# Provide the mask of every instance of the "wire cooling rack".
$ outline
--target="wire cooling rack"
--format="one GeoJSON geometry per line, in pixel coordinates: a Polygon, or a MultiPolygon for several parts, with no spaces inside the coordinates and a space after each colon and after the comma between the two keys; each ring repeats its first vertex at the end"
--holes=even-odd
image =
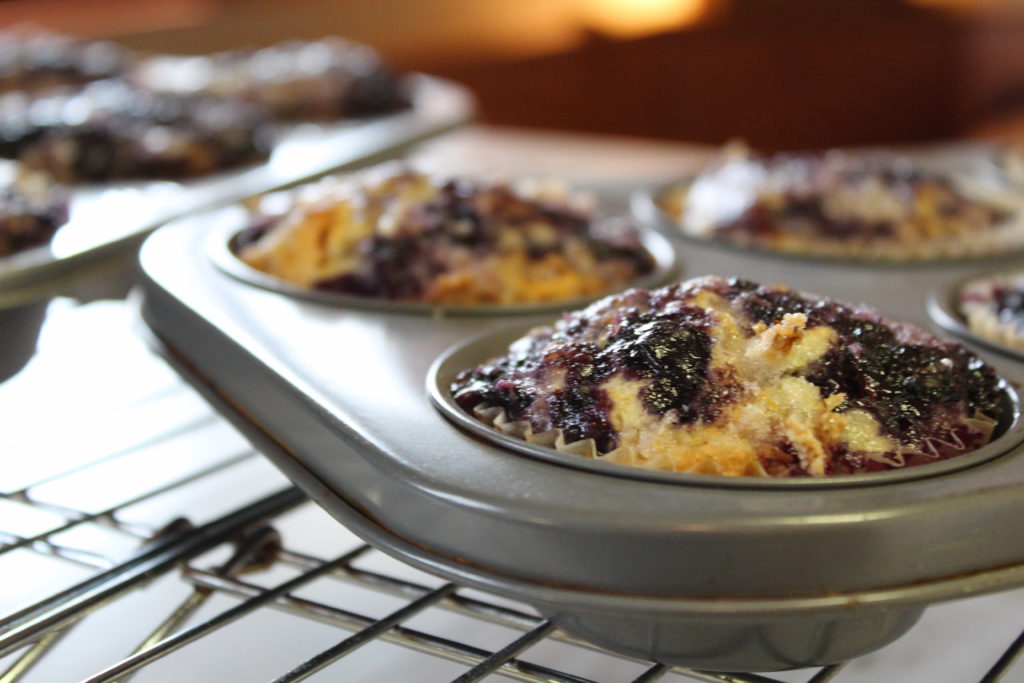
{"type": "Polygon", "coordinates": [[[0,681],[251,680],[410,680],[629,681],[680,680],[755,682],[921,680],[1024,680],[1024,669],[1013,664],[1024,644],[1020,626],[1024,592],[1012,592],[936,608],[903,642],[846,665],[769,675],[708,673],[621,658],[567,637],[526,606],[443,581],[395,561],[350,535],[291,486],[130,334],[125,306],[110,302],[79,307],[59,301],[52,305],[39,356],[22,374],[0,386],[0,412],[11,423],[0,430],[0,574],[5,589],[0,594],[0,681]]]}

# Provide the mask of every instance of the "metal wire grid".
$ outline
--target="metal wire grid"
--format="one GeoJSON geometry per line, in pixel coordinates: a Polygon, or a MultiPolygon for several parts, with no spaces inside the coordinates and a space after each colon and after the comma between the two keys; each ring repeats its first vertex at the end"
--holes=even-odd
{"type": "MultiPolygon", "coordinates": [[[[82,510],[42,500],[34,494],[38,489],[95,467],[104,467],[158,444],[182,438],[220,422],[209,410],[169,424],[139,441],[2,494],[0,501],[56,516],[61,521],[29,535],[0,527],[0,562],[16,550],[26,550],[86,568],[90,575],[0,619],[0,656],[10,663],[0,677],[0,683],[13,683],[30,673],[56,645],[92,614],[159,576],[175,573],[192,587],[187,599],[169,608],[167,617],[125,658],[92,675],[87,681],[123,681],[141,669],[247,615],[267,607],[333,626],[344,632],[337,643],[278,677],[277,681],[301,681],[376,639],[465,665],[467,669],[454,681],[476,681],[493,674],[516,680],[583,682],[589,679],[529,661],[529,648],[546,639],[594,649],[561,633],[547,621],[525,610],[469,595],[475,593],[446,582],[436,587],[360,567],[360,559],[378,551],[361,544],[330,560],[289,549],[273,525],[284,513],[308,502],[300,492],[290,487],[247,503],[235,511],[198,526],[181,517],[159,527],[122,519],[123,510],[226,471],[258,455],[248,448],[216,455],[210,462],[98,510],[82,510]],[[438,607],[483,622],[501,625],[523,634],[493,651],[405,625],[416,614],[438,607]],[[372,617],[328,601],[299,596],[297,590],[323,577],[402,599],[401,607],[382,617],[372,617]],[[131,540],[138,548],[126,557],[112,557],[91,547],[62,541],[69,531],[91,525],[99,525],[131,540]],[[248,578],[273,567],[288,567],[298,575],[268,587],[248,578]],[[213,595],[232,596],[234,605],[189,625],[213,595]],[[207,560],[210,550],[234,546],[229,559],[211,566],[207,560]]],[[[702,681],[768,683],[778,679],[752,674],[709,673],[648,663],[634,681],[653,681],[669,675],[702,681]]],[[[1000,680],[1024,647],[1023,633],[981,679],[985,682],[1000,680]]],[[[179,383],[162,387],[130,403],[133,410],[191,390],[179,383]]],[[[808,683],[833,680],[842,670],[842,664],[809,672],[808,683]]]]}

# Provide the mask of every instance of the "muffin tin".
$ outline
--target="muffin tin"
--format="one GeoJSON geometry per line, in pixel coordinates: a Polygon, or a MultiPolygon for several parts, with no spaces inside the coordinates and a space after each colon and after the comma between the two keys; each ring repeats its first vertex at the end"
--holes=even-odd
{"type": "MultiPolygon", "coordinates": [[[[187,217],[155,232],[142,248],[143,315],[167,357],[284,471],[339,520],[383,549],[435,573],[533,604],[566,631],[632,656],[719,670],[794,668],[838,661],[881,647],[909,629],[929,603],[1024,584],[1024,531],[1016,521],[1024,512],[1023,428],[1014,388],[1024,381],[1024,365],[981,351],[1006,381],[1012,410],[1000,439],[954,472],[929,464],[910,476],[880,474],[819,485],[775,485],[715,478],[651,477],[521,453],[452,423],[432,402],[445,404],[445,378],[463,362],[468,365],[533,325],[550,322],[556,314],[474,315],[398,310],[385,304],[353,306],[285,294],[227,274],[209,258],[210,243],[223,247],[245,214],[236,206],[187,217]]],[[[787,284],[802,291],[873,305],[888,317],[927,326],[926,294],[979,268],[979,263],[857,264],[794,259],[675,239],[688,277],[709,273],[787,284]]]]}

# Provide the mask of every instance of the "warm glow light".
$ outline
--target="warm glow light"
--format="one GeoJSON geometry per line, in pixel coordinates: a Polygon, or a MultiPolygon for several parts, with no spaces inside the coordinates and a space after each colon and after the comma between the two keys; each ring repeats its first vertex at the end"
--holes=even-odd
{"type": "Polygon", "coordinates": [[[676,29],[695,22],[706,13],[711,0],[581,0],[581,9],[584,21],[589,27],[612,36],[624,38],[634,38],[644,35],[676,29]]]}

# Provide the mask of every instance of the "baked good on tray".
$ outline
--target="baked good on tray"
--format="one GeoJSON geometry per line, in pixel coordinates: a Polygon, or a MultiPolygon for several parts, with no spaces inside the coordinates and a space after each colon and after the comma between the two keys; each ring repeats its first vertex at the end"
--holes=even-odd
{"type": "Polygon", "coordinates": [[[787,153],[764,157],[734,145],[690,181],[666,191],[657,199],[660,206],[685,234],[786,253],[872,260],[907,260],[981,255],[1024,246],[1023,193],[1001,186],[976,182],[962,173],[943,172],[895,154],[832,150],[819,153],[787,153]]]}
{"type": "Polygon", "coordinates": [[[0,92],[15,90],[38,91],[56,87],[78,85],[95,80],[117,76],[124,72],[133,58],[129,51],[113,43],[105,41],[82,41],[54,34],[35,32],[0,31],[0,92]]]}
{"type": "Polygon", "coordinates": [[[378,115],[408,107],[410,102],[401,78],[384,64],[372,48],[338,38],[326,38],[314,42],[288,41],[258,50],[225,52],[207,56],[187,57],[156,56],[143,61],[134,70],[132,78],[145,87],[169,92],[200,93],[244,100],[265,106],[280,120],[327,120],[378,115]]]}
{"type": "Polygon", "coordinates": [[[970,330],[981,336],[994,342],[1020,350],[1024,350],[1024,272],[1015,272],[984,277],[968,282],[959,292],[958,310],[965,318],[970,330]]]}
{"type": "Polygon", "coordinates": [[[120,179],[179,179],[199,176],[265,158],[270,148],[270,135],[264,110],[249,104],[202,97],[158,94],[139,89],[114,79],[91,83],[78,90],[66,90],[35,97],[11,93],[0,98],[0,156],[17,160],[30,169],[46,171],[64,183],[97,182],[120,179]]]}
{"type": "Polygon", "coordinates": [[[920,465],[961,455],[987,443],[1003,410],[1001,384],[993,369],[959,343],[941,340],[913,326],[888,320],[866,306],[853,306],[775,286],[708,276],[652,291],[636,289],[606,298],[547,327],[538,327],[510,346],[508,354],[460,374],[450,389],[461,408],[508,434],[577,454],[650,469],[739,476],[812,477],[881,471],[920,465]]]}
{"type": "Polygon", "coordinates": [[[53,184],[44,176],[37,174],[24,174],[15,181],[0,189],[0,256],[7,256],[20,251],[49,242],[56,230],[68,220],[68,198],[66,192],[53,184]]]}
{"type": "Polygon", "coordinates": [[[459,305],[553,302],[594,296],[619,289],[654,268],[654,259],[643,247],[634,228],[620,221],[598,219],[583,197],[569,194],[562,188],[537,183],[515,185],[458,178],[442,178],[404,168],[368,175],[330,179],[300,191],[289,211],[278,217],[254,217],[253,226],[235,239],[236,254],[250,266],[300,287],[380,299],[459,305]]]}

